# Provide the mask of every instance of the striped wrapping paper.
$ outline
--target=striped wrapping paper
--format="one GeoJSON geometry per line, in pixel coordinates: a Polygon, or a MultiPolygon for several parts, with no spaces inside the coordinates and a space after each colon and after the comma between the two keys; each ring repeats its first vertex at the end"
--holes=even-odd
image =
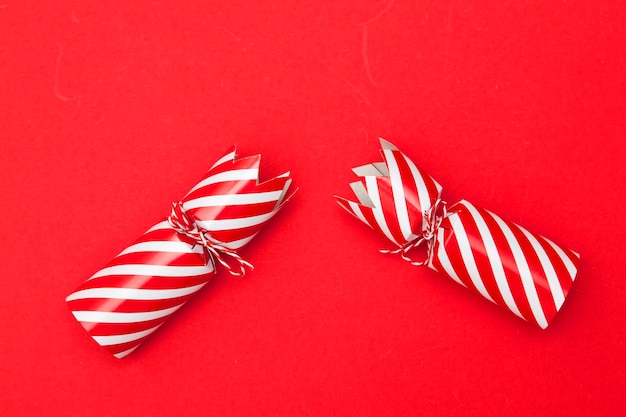
{"type": "Polygon", "coordinates": [[[488,211],[463,200],[448,207],[441,199],[441,186],[431,177],[420,169],[391,143],[381,139],[383,162],[364,165],[353,170],[360,178],[351,185],[359,203],[335,196],[339,205],[393,243],[398,249],[380,251],[384,253],[395,253],[415,265],[426,265],[541,328],[546,328],[562,306],[576,276],[579,258],[576,252],[559,246],[547,238],[533,233],[488,211]],[[413,259],[418,253],[422,253],[422,259],[413,259]],[[426,248],[421,252],[414,250],[420,246],[426,248]]]}
{"type": "Polygon", "coordinates": [[[124,357],[133,351],[191,297],[207,284],[220,267],[235,275],[243,275],[246,267],[252,267],[235,252],[248,243],[277,212],[288,199],[287,194],[291,181],[289,172],[259,184],[260,155],[237,159],[234,146],[211,167],[201,181],[193,187],[181,201],[173,204],[170,216],[149,229],[133,244],[125,249],[66,298],[69,308],[76,319],[96,342],[118,358],[124,357]]]}

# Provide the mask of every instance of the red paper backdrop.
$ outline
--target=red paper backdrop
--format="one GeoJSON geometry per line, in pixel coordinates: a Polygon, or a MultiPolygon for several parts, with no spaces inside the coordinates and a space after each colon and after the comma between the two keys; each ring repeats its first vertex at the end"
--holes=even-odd
{"type": "Polygon", "coordinates": [[[0,4],[0,227],[0,298],[0,410],[5,416],[270,415],[436,416],[441,415],[618,415],[625,410],[625,259],[623,202],[626,118],[626,8],[619,1],[498,1],[278,1],[178,2],[155,1],[10,1],[0,4]],[[262,153],[265,177],[290,169],[300,190],[295,198],[242,254],[257,267],[243,279],[221,274],[130,357],[119,361],[94,344],[75,322],[64,304],[65,296],[168,211],[170,202],[181,197],[224,150],[238,142],[241,154],[262,153]],[[377,252],[388,245],[335,206],[332,194],[350,195],[351,167],[379,159],[377,136],[391,140],[443,185],[446,200],[468,199],[583,254],[578,278],[562,311],[547,331],[540,331],[434,273],[377,252]]]}

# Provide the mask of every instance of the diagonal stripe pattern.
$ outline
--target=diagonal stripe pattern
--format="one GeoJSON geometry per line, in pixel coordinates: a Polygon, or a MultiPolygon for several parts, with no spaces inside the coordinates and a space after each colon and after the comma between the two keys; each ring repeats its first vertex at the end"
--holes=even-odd
{"type": "MultiPolygon", "coordinates": [[[[119,359],[132,352],[190,298],[205,286],[216,272],[214,260],[195,240],[175,230],[169,221],[165,220],[156,224],[125,249],[65,299],[75,318],[96,342],[119,359]]],[[[291,183],[289,172],[259,184],[260,155],[237,159],[234,146],[209,169],[207,173],[180,202],[190,217],[206,231],[206,238],[212,243],[234,251],[246,245],[276,213],[288,199],[286,195],[291,183]]]]}
{"type": "MultiPolygon", "coordinates": [[[[579,260],[578,254],[505,219],[463,200],[451,206],[439,217],[440,223],[428,244],[428,255],[425,264],[529,322],[545,329],[562,306],[576,276],[579,260]]],[[[427,213],[439,203],[441,188],[433,179],[418,168],[392,144],[381,139],[383,163],[376,163],[353,169],[361,179],[352,185],[359,203],[336,197],[341,207],[401,248],[412,249],[422,239],[427,228],[427,213]]]]}

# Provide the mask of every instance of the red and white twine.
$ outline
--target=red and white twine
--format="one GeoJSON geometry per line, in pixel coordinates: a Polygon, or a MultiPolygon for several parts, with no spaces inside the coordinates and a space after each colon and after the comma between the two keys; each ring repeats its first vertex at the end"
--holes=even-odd
{"type": "Polygon", "coordinates": [[[383,249],[379,250],[380,253],[387,254],[399,254],[403,260],[408,262],[412,265],[417,266],[430,265],[434,256],[434,248],[439,228],[442,222],[447,217],[447,203],[438,198],[431,207],[423,212],[424,218],[424,227],[421,234],[415,238],[406,242],[398,248],[393,250],[383,249]],[[422,244],[426,244],[426,259],[421,261],[415,261],[406,254],[413,249],[420,247],[422,244]],[[437,213],[441,210],[441,214],[437,213]]]}
{"type": "Polygon", "coordinates": [[[236,251],[214,242],[210,241],[207,237],[208,230],[201,227],[198,224],[185,210],[182,202],[173,202],[171,212],[167,219],[168,222],[175,231],[192,239],[198,244],[203,247],[206,258],[207,265],[210,258],[215,266],[215,261],[222,265],[231,275],[240,277],[245,275],[247,266],[251,271],[255,267],[250,263],[242,258],[236,251]],[[228,257],[235,262],[235,267],[226,261],[224,257],[228,257]]]}

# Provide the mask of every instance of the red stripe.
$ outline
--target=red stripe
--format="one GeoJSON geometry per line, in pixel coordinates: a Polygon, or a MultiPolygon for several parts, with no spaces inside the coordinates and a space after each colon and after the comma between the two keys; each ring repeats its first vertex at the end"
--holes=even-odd
{"type": "Polygon", "coordinates": [[[434,198],[431,196],[435,196],[435,200],[439,194],[440,194],[435,181],[431,176],[424,172],[421,168],[417,167],[417,169],[420,175],[424,180],[426,187],[428,191],[428,195],[432,198],[434,198]]]}
{"type": "Polygon", "coordinates": [[[227,244],[230,242],[234,242],[238,241],[242,239],[249,238],[257,234],[264,227],[268,220],[254,226],[242,228],[227,230],[220,231],[216,231],[209,233],[212,238],[220,242],[227,244]]]}
{"type": "Polygon", "coordinates": [[[360,220],[360,219],[354,211],[347,200],[343,198],[339,197],[335,197],[336,200],[339,205],[345,210],[360,220]]]}
{"type": "Polygon", "coordinates": [[[277,204],[277,200],[264,203],[258,203],[242,205],[203,207],[188,210],[188,213],[196,218],[203,221],[229,219],[237,219],[262,215],[270,213],[274,211],[277,204]]]}
{"type": "MultiPolygon", "coordinates": [[[[435,255],[432,259],[431,264],[430,262],[429,267],[442,274],[447,275],[440,260],[438,255],[439,251],[440,251],[440,246],[443,246],[443,243],[439,240],[438,239],[435,243],[433,250],[435,255]]],[[[442,251],[444,248],[441,249],[442,251]]]]}
{"type": "MultiPolygon", "coordinates": [[[[462,258],[458,241],[452,229],[450,218],[445,218],[441,225],[444,230],[444,249],[448,256],[451,265],[457,276],[464,284],[466,286],[476,292],[478,292],[467,272],[464,262],[462,258]]],[[[446,270],[442,270],[443,273],[446,270]]]]}
{"type": "Polygon", "coordinates": [[[472,255],[474,259],[480,277],[479,278],[483,283],[488,293],[496,304],[498,304],[508,309],[508,307],[504,301],[497,284],[493,271],[493,267],[487,255],[487,251],[483,240],[481,236],[477,225],[471,213],[464,204],[459,204],[455,210],[464,229],[468,238],[472,255]]]}
{"type": "Polygon", "coordinates": [[[144,337],[134,341],[122,344],[103,346],[107,351],[113,355],[115,355],[123,352],[141,344],[146,337],[144,337]]]}
{"type": "Polygon", "coordinates": [[[128,350],[141,344],[149,335],[143,337],[133,341],[120,344],[104,346],[103,347],[113,355],[124,352],[128,350]]]}
{"type": "Polygon", "coordinates": [[[288,177],[276,177],[264,182],[257,184],[257,180],[236,180],[220,182],[206,185],[193,191],[181,200],[184,202],[208,196],[241,194],[279,191],[283,190],[290,178],[288,177]]]}
{"type": "Polygon", "coordinates": [[[402,233],[400,227],[392,190],[391,182],[389,177],[376,177],[376,184],[381,204],[382,211],[385,222],[393,238],[401,245],[407,242],[402,233]]]}
{"type": "Polygon", "coordinates": [[[205,266],[207,259],[203,253],[190,253],[160,252],[152,251],[150,252],[135,252],[121,255],[111,260],[106,266],[106,267],[130,264],[160,265],[163,266],[205,266]]]}
{"type": "MultiPolygon", "coordinates": [[[[233,161],[227,161],[214,168],[210,169],[196,184],[198,184],[215,175],[235,170],[250,169],[258,169],[260,164],[260,155],[256,155],[248,157],[237,159],[233,161]]],[[[244,180],[245,183],[251,181],[256,183],[256,179],[254,180],[244,180]]],[[[188,196],[185,196],[185,199],[188,199],[188,196]]]]}
{"type": "MultiPolygon", "coordinates": [[[[553,267],[556,273],[560,286],[563,291],[564,296],[567,296],[568,292],[571,287],[573,282],[567,269],[561,257],[547,241],[547,239],[541,236],[535,236],[548,256],[553,267]]],[[[568,252],[565,249],[564,252],[568,252]]]]}
{"type": "Polygon", "coordinates": [[[198,291],[185,296],[168,299],[152,300],[136,300],[105,298],[93,298],[68,301],[71,311],[96,311],[105,312],[128,313],[151,312],[171,308],[184,303],[198,291]]]}
{"type": "Polygon", "coordinates": [[[364,218],[366,219],[368,225],[373,228],[376,232],[386,240],[388,240],[388,238],[383,231],[376,220],[373,209],[365,206],[359,205],[364,218]]]}
{"type": "Polygon", "coordinates": [[[580,260],[580,257],[573,251],[568,249],[564,249],[562,248],[566,255],[570,260],[574,266],[576,270],[573,276],[569,276],[573,283],[573,281],[574,281],[580,260]]]}
{"type": "Polygon", "coordinates": [[[213,272],[196,276],[184,277],[160,277],[140,275],[116,275],[106,276],[86,281],[76,290],[95,288],[123,288],[146,289],[175,289],[193,286],[208,282],[216,272],[213,272]]]}
{"type": "Polygon", "coordinates": [[[158,229],[146,232],[138,237],[132,244],[127,246],[131,246],[135,244],[147,242],[158,241],[179,241],[187,243],[193,245],[194,241],[192,239],[178,233],[174,230],[169,227],[168,228],[158,229]]]}
{"type": "Polygon", "coordinates": [[[185,202],[204,197],[220,195],[230,195],[252,192],[256,187],[256,179],[251,180],[239,180],[225,181],[206,185],[195,190],[184,197],[182,201],[185,202]]]}
{"type": "MultiPolygon", "coordinates": [[[[419,196],[415,179],[407,162],[406,158],[402,153],[393,151],[393,154],[397,164],[402,181],[403,187],[404,198],[407,208],[410,227],[413,234],[418,235],[422,233],[422,227],[423,213],[427,208],[421,207],[419,196]]],[[[430,195],[430,203],[433,204],[437,197],[436,195],[430,195]]]]}
{"type": "Polygon", "coordinates": [[[228,159],[224,161],[219,165],[209,169],[206,173],[207,173],[221,169],[227,169],[223,167],[226,167],[232,165],[233,161],[235,161],[237,156],[236,153],[236,146],[234,145],[229,147],[227,151],[222,154],[219,158],[217,158],[215,163],[228,155],[232,154],[231,158],[228,159]]]}
{"type": "Polygon", "coordinates": [[[164,322],[170,315],[155,319],[141,322],[125,323],[106,323],[84,322],[80,322],[83,327],[91,336],[101,336],[120,335],[134,333],[150,329],[164,322]]]}
{"type": "Polygon", "coordinates": [[[156,241],[177,241],[189,244],[191,246],[195,245],[195,241],[191,238],[185,235],[181,234],[174,230],[168,225],[167,228],[152,230],[154,231],[147,232],[140,236],[133,244],[156,241]]]}
{"type": "Polygon", "coordinates": [[[552,293],[549,286],[546,274],[535,250],[528,239],[516,224],[506,221],[519,243],[529,267],[533,281],[547,322],[548,324],[557,312],[552,293]]]}
{"type": "Polygon", "coordinates": [[[539,326],[538,322],[535,318],[526,295],[520,274],[512,252],[504,233],[489,211],[477,207],[480,211],[482,216],[486,223],[491,233],[498,251],[499,256],[503,266],[507,282],[511,291],[514,300],[522,316],[529,322],[539,326]]]}
{"type": "MultiPolygon", "coordinates": [[[[362,215],[365,220],[362,222],[370,227],[379,235],[388,240],[387,236],[383,232],[375,218],[372,208],[356,203],[360,210],[362,215]]],[[[360,217],[356,214],[346,199],[340,197],[336,197],[336,201],[347,211],[352,214],[358,219],[362,221],[360,217]]]]}

